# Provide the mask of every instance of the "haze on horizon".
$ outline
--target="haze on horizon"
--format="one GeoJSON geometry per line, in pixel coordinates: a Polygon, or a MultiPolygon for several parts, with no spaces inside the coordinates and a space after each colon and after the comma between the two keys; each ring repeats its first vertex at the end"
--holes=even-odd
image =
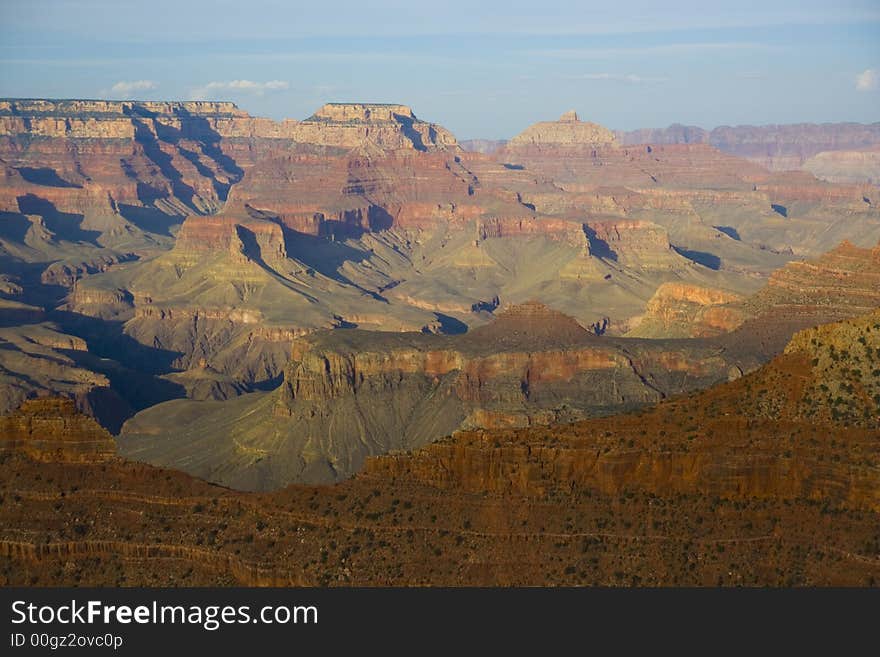
{"type": "Polygon", "coordinates": [[[552,119],[568,109],[611,128],[661,127],[677,122],[710,128],[719,125],[880,120],[880,5],[874,0],[845,0],[834,5],[816,0],[719,2],[710,8],[695,0],[672,0],[660,6],[649,0],[591,3],[564,0],[473,3],[453,0],[429,4],[410,1],[308,3],[273,0],[236,1],[6,0],[0,8],[0,97],[232,100],[255,116],[303,118],[328,101],[398,102],[410,105],[421,118],[442,124],[461,138],[508,138],[535,121],[552,119]]]}

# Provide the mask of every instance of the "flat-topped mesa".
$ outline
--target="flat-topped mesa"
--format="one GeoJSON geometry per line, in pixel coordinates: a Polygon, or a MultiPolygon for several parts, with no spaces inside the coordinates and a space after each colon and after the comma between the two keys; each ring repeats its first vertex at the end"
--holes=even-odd
{"type": "Polygon", "coordinates": [[[449,131],[437,125],[419,120],[408,106],[398,104],[356,103],[327,103],[307,119],[292,126],[291,137],[301,142],[348,149],[359,148],[366,140],[385,150],[408,149],[427,151],[445,148],[459,148],[456,139],[449,131]]]}
{"type": "Polygon", "coordinates": [[[93,419],[77,411],[73,400],[65,398],[38,398],[24,401],[18,410],[7,416],[0,416],[0,451],[19,451],[38,461],[79,462],[90,462],[105,461],[114,457],[116,451],[115,442],[111,435],[93,419]]]}
{"type": "Polygon", "coordinates": [[[270,261],[287,257],[281,225],[273,220],[226,214],[205,217],[194,215],[187,218],[182,225],[171,253],[172,259],[178,266],[191,266],[208,257],[225,253],[233,256],[233,262],[242,263],[249,258],[270,261]]]}
{"type": "Polygon", "coordinates": [[[685,261],[671,248],[667,231],[664,227],[649,221],[639,220],[619,219],[606,221],[590,222],[583,226],[587,237],[590,255],[645,270],[681,269],[685,261]]]}
{"type": "Polygon", "coordinates": [[[581,121],[576,113],[572,110],[565,113],[556,121],[539,122],[531,126],[512,139],[508,143],[506,149],[515,150],[522,147],[539,146],[577,146],[604,147],[617,146],[617,141],[612,131],[600,125],[590,122],[581,121]]]}
{"type": "Polygon", "coordinates": [[[356,121],[365,122],[397,121],[401,117],[417,120],[411,108],[401,104],[355,103],[327,103],[317,110],[310,120],[323,120],[339,122],[356,121]]]}
{"type": "MultiPolygon", "coordinates": [[[[207,121],[212,125],[206,129],[214,129],[231,121],[247,122],[262,121],[251,117],[232,102],[222,101],[115,101],[93,100],[3,99],[0,103],[0,136],[11,136],[25,134],[55,137],[101,139],[135,139],[137,120],[154,119],[177,129],[184,129],[186,123],[207,121]]],[[[199,125],[199,129],[203,132],[207,127],[199,125]]]]}
{"type": "Polygon", "coordinates": [[[174,114],[208,116],[225,116],[248,117],[248,113],[238,108],[233,102],[225,101],[148,101],[72,99],[66,100],[44,99],[1,99],[0,104],[0,115],[29,116],[114,115],[122,116],[141,113],[160,114],[174,114]]]}
{"type": "Polygon", "coordinates": [[[456,139],[448,130],[417,118],[410,107],[400,104],[347,103],[327,103],[304,121],[287,119],[281,122],[251,116],[229,101],[144,101],[21,99],[0,99],[0,137],[28,134],[52,137],[114,139],[134,139],[138,128],[156,133],[176,130],[187,136],[215,141],[220,138],[241,139],[281,139],[295,142],[351,150],[369,140],[385,150],[405,149],[427,151],[443,148],[459,148],[456,139]]]}

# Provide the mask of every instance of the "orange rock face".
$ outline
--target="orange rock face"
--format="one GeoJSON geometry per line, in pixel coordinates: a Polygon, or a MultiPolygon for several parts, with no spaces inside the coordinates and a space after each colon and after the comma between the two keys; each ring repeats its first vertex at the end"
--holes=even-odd
{"type": "Polygon", "coordinates": [[[98,462],[115,457],[115,443],[111,435],[94,420],[77,412],[73,400],[58,398],[28,399],[12,415],[0,416],[0,451],[18,451],[38,461],[79,462],[98,462]]]}
{"type": "Polygon", "coordinates": [[[722,290],[675,283],[664,283],[658,289],[647,305],[645,314],[629,335],[641,337],[663,336],[668,337],[703,337],[716,336],[731,331],[741,325],[748,315],[744,311],[737,307],[737,303],[742,301],[742,296],[722,290]]]}

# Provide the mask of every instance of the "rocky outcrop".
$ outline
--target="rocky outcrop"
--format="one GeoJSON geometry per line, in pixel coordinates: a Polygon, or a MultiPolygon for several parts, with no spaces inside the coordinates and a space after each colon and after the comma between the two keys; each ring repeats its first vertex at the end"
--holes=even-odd
{"type": "MultiPolygon", "coordinates": [[[[413,458],[389,456],[367,460],[366,475],[382,479],[409,479],[433,486],[462,491],[539,497],[590,488],[614,496],[636,487],[658,496],[685,494],[716,495],[737,499],[744,497],[771,497],[821,499],[829,498],[849,506],[878,512],[880,479],[872,469],[820,464],[816,459],[803,460],[783,459],[771,452],[743,455],[727,448],[664,452],[616,450],[604,452],[598,441],[589,442],[581,447],[572,449],[528,445],[526,441],[494,448],[485,445],[486,435],[461,432],[454,442],[435,444],[425,448],[413,458]]],[[[713,430],[732,432],[740,436],[749,435],[743,431],[736,431],[732,422],[709,426],[713,430]]],[[[853,435],[854,440],[864,439],[865,435],[853,435]]],[[[769,432],[770,426],[755,428],[769,432]]]]}
{"type": "Polygon", "coordinates": [[[404,105],[360,103],[328,103],[307,119],[297,124],[292,132],[292,136],[296,141],[348,149],[356,148],[368,141],[383,149],[396,149],[403,148],[424,151],[440,148],[457,148],[457,143],[453,135],[442,127],[418,120],[410,108],[404,105]]]}
{"type": "Polygon", "coordinates": [[[120,412],[125,413],[126,405],[110,389],[110,381],[106,375],[91,369],[80,361],[89,349],[86,341],[77,336],[64,333],[55,325],[46,322],[42,316],[29,316],[20,308],[2,308],[11,318],[24,315],[21,326],[0,326],[0,414],[11,412],[25,400],[36,395],[63,395],[75,400],[81,408],[97,408],[95,413],[110,422],[117,420],[120,412]]]}
{"type": "Polygon", "coordinates": [[[604,258],[636,269],[649,270],[682,268],[685,262],[671,247],[667,232],[663,227],[647,221],[629,220],[613,220],[615,221],[593,222],[583,225],[589,244],[589,253],[595,257],[604,258]]]}
{"type": "Polygon", "coordinates": [[[595,123],[581,121],[575,111],[570,111],[565,113],[556,121],[539,122],[531,126],[510,140],[505,146],[505,153],[515,153],[522,148],[549,146],[574,147],[578,148],[591,147],[595,148],[612,146],[616,145],[616,138],[611,131],[595,123]]]}
{"type": "Polygon", "coordinates": [[[880,305],[880,246],[871,249],[857,247],[846,241],[818,259],[801,262],[790,263],[773,274],[768,281],[768,285],[745,304],[746,309],[755,314],[772,311],[778,314],[815,314],[825,320],[817,319],[817,324],[855,316],[869,312],[880,305]]]}
{"type": "Polygon", "coordinates": [[[747,316],[737,305],[743,298],[739,295],[722,290],[677,283],[664,283],[657,290],[647,305],[645,315],[641,317],[636,325],[627,335],[633,337],[660,337],[679,338],[716,336],[733,330],[742,324],[747,316]]]}
{"type": "Polygon", "coordinates": [[[477,236],[479,240],[540,235],[545,236],[553,240],[559,240],[583,248],[585,244],[583,226],[574,222],[529,216],[523,217],[496,217],[484,217],[477,221],[477,236]]]}
{"type": "Polygon", "coordinates": [[[747,334],[751,331],[764,334],[757,342],[782,339],[787,340],[793,332],[807,326],[852,318],[871,311],[879,306],[880,262],[877,258],[879,247],[871,249],[856,247],[847,241],[818,258],[792,262],[772,273],[766,285],[756,293],[747,297],[724,290],[679,283],[665,283],[659,286],[647,305],[645,314],[636,320],[627,335],[631,337],[672,338],[720,336],[732,332],[731,339],[749,341],[747,334]]]}
{"type": "Polygon", "coordinates": [[[18,451],[34,459],[43,461],[80,462],[97,462],[110,459],[115,455],[115,443],[111,435],[93,419],[77,412],[73,400],[62,398],[27,399],[15,412],[0,417],[0,451],[18,451]]]}
{"type": "Polygon", "coordinates": [[[803,420],[830,422],[843,422],[847,425],[875,429],[880,428],[880,337],[880,309],[867,315],[837,324],[824,325],[798,332],[785,349],[786,355],[808,361],[812,376],[804,387],[801,397],[784,409],[787,416],[803,420]]]}

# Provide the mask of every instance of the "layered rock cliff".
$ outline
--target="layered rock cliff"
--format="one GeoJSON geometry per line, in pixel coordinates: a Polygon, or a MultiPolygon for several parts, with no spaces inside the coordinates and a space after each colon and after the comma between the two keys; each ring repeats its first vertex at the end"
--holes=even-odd
{"type": "Polygon", "coordinates": [[[110,379],[104,374],[91,369],[81,361],[88,351],[88,344],[77,336],[64,333],[55,325],[44,321],[42,310],[33,318],[21,318],[21,308],[4,308],[11,318],[18,315],[22,326],[0,326],[0,414],[11,412],[28,398],[36,395],[63,394],[76,401],[80,408],[90,410],[108,424],[117,428],[128,409],[127,404],[112,391],[110,379]]]}
{"type": "Polygon", "coordinates": [[[669,283],[661,285],[647,305],[645,314],[639,318],[627,335],[635,337],[697,337],[720,336],[733,330],[738,335],[753,330],[764,333],[769,332],[786,341],[792,332],[804,327],[859,316],[880,306],[880,274],[879,245],[873,248],[861,248],[846,241],[819,258],[789,263],[772,274],[763,288],[750,297],[743,297],[724,290],[669,283]]]}
{"type": "Polygon", "coordinates": [[[505,432],[463,432],[411,454],[367,459],[366,476],[380,480],[412,480],[446,489],[543,497],[595,488],[612,495],[636,488],[661,496],[688,494],[717,495],[734,499],[779,497],[830,500],[849,507],[880,511],[880,471],[877,467],[876,431],[880,424],[880,377],[864,372],[880,364],[874,352],[880,344],[880,313],[799,333],[780,356],[762,369],[739,380],[684,399],[668,402],[644,413],[585,422],[551,430],[529,429],[505,432]],[[834,426],[832,432],[816,425],[834,426]]]}
{"type": "Polygon", "coordinates": [[[719,345],[600,339],[573,320],[536,303],[509,307],[496,321],[460,337],[370,333],[354,330],[316,333],[297,340],[280,389],[269,395],[257,395],[217,405],[176,400],[139,414],[127,423],[119,439],[122,452],[130,457],[167,466],[180,467],[196,475],[237,487],[267,489],[292,481],[320,482],[337,480],[358,471],[366,455],[419,446],[461,427],[526,426],[607,413],[651,403],[683,391],[702,388],[754,367],[753,359],[729,359],[719,345]],[[209,454],[204,448],[209,440],[214,445],[209,454]]]}
{"type": "Polygon", "coordinates": [[[810,172],[818,178],[837,183],[865,183],[875,185],[880,184],[880,145],[875,145],[869,149],[861,150],[845,150],[823,151],[812,156],[804,161],[802,168],[810,172]]]}
{"type": "Polygon", "coordinates": [[[161,131],[178,131],[182,137],[199,140],[215,137],[283,139],[348,149],[358,146],[368,137],[381,146],[391,148],[430,148],[456,145],[454,137],[442,127],[420,121],[406,105],[359,103],[328,103],[305,121],[286,120],[279,123],[251,116],[231,102],[219,101],[125,101],[0,99],[0,135],[30,134],[47,137],[105,139],[134,139],[141,119],[154,119],[161,131]]]}
{"type": "Polygon", "coordinates": [[[306,120],[297,124],[292,132],[292,137],[297,141],[350,149],[359,147],[366,139],[383,149],[407,148],[423,151],[439,148],[457,148],[455,137],[447,130],[437,125],[420,121],[406,105],[358,103],[328,103],[306,120]]]}
{"type": "Polygon", "coordinates": [[[115,456],[115,443],[111,435],[93,419],[77,412],[73,400],[61,398],[28,399],[13,413],[0,416],[0,452],[20,452],[38,461],[84,462],[92,463],[107,460],[115,456]]]}
{"type": "Polygon", "coordinates": [[[646,187],[659,186],[705,188],[737,188],[748,189],[750,181],[768,178],[767,172],[751,162],[723,153],[707,144],[686,144],[621,146],[607,129],[590,128],[594,124],[559,121],[542,124],[523,139],[515,138],[492,155],[509,166],[521,166],[550,178],[572,192],[579,190],[571,185],[646,187]],[[573,130],[571,126],[589,126],[581,130],[573,130]],[[557,129],[563,132],[562,137],[556,134],[557,129]]]}
{"type": "Polygon", "coordinates": [[[766,287],[744,305],[750,312],[757,313],[766,312],[771,309],[778,314],[799,315],[819,313],[827,322],[869,312],[880,305],[880,243],[872,248],[860,248],[849,242],[844,242],[817,259],[800,262],[793,262],[775,272],[770,278],[766,287]]]}

